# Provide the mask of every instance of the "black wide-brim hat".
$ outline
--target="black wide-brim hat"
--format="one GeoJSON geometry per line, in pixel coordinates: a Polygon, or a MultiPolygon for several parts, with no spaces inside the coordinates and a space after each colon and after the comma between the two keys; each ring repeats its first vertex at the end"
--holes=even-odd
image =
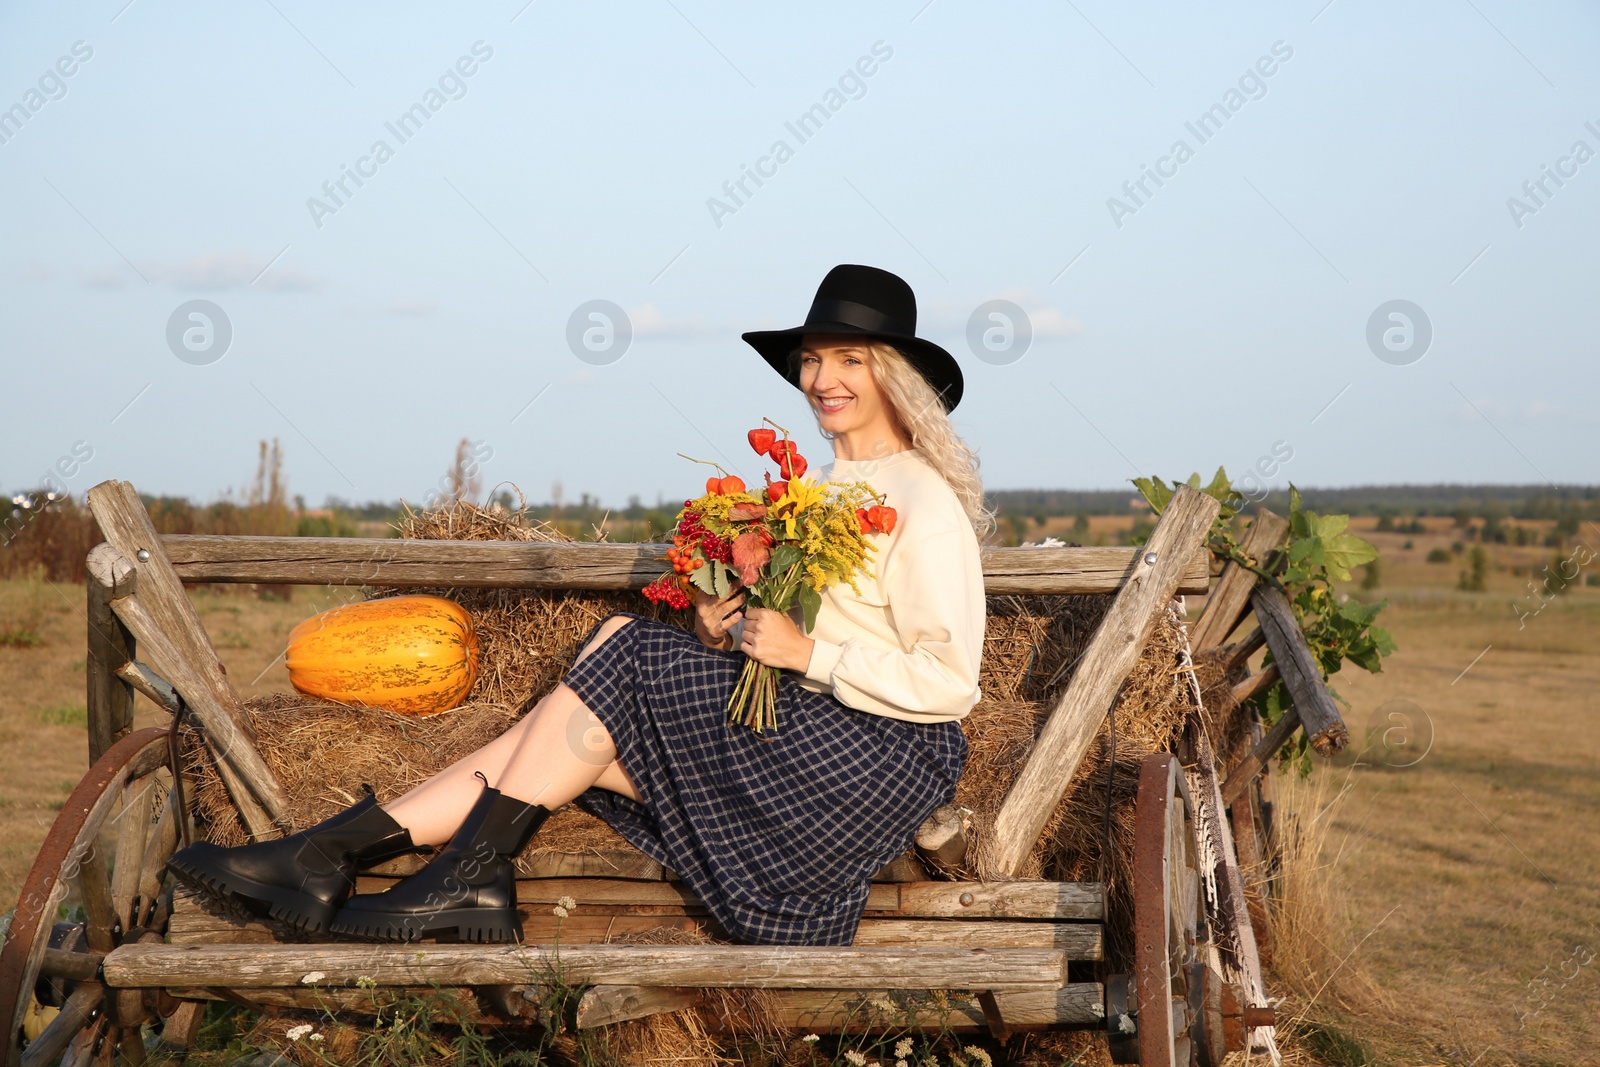
{"type": "Polygon", "coordinates": [[[907,282],[889,271],[865,265],[841,264],[830,270],[819,286],[804,324],[784,330],[746,332],[741,335],[778,372],[799,389],[798,367],[791,373],[789,358],[806,334],[852,335],[886,341],[902,352],[940,396],[946,413],[954,410],[962,396],[964,381],[960,366],[949,352],[932,342],[915,336],[917,313],[914,294],[907,282]]]}

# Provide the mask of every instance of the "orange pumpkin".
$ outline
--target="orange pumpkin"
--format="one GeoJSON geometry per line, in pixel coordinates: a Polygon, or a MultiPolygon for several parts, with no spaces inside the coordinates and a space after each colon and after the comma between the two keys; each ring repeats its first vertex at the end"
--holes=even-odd
{"type": "Polygon", "coordinates": [[[300,693],[409,714],[430,715],[456,707],[469,695],[477,676],[479,649],[470,615],[461,605],[438,596],[404,595],[356,603],[325,611],[300,623],[289,635],[286,662],[292,685],[300,693]]]}

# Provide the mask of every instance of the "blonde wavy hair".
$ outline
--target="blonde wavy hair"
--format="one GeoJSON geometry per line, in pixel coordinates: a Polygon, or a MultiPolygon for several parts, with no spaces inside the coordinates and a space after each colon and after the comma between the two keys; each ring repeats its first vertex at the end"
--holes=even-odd
{"type": "MultiPolygon", "coordinates": [[[[932,468],[940,474],[959,500],[980,542],[994,532],[998,526],[995,511],[985,505],[978,457],[955,431],[936,390],[897,348],[888,342],[869,340],[862,345],[869,357],[867,363],[874,380],[888,402],[895,423],[932,468]]],[[[800,346],[790,352],[791,381],[799,382],[800,346]]],[[[822,436],[831,441],[834,435],[821,428],[819,415],[812,409],[822,436]]]]}

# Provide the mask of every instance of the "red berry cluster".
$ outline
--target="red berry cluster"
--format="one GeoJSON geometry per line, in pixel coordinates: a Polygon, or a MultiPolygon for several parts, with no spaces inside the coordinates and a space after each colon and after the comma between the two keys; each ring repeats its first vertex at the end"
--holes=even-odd
{"type": "Polygon", "coordinates": [[[688,594],[680,585],[677,576],[664,574],[641,590],[647,598],[654,602],[666,602],[668,606],[676,610],[682,610],[688,608],[691,602],[688,594]]]}

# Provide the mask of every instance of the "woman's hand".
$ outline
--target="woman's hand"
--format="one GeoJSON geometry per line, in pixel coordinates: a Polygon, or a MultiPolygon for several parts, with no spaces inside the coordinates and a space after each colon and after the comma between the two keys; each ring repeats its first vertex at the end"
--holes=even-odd
{"type": "Polygon", "coordinates": [[[729,632],[744,616],[742,608],[748,591],[743,587],[737,584],[727,597],[719,598],[693,587],[694,606],[696,611],[695,634],[707,647],[730,652],[734,646],[729,632]]]}
{"type": "Polygon", "coordinates": [[[743,630],[743,642],[739,648],[749,656],[767,666],[804,672],[809,666],[815,641],[803,635],[792,617],[785,613],[762,607],[753,607],[748,609],[743,630]]]}

